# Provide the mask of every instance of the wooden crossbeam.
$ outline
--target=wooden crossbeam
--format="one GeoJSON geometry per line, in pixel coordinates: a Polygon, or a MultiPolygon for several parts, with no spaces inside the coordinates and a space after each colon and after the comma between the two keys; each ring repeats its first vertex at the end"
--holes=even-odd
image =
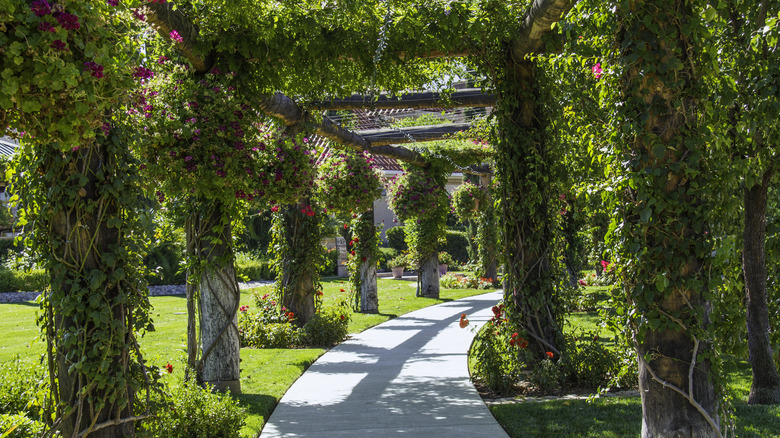
{"type": "Polygon", "coordinates": [[[406,93],[396,96],[380,95],[375,100],[373,96],[360,95],[356,94],[347,98],[333,99],[326,101],[314,102],[306,106],[312,109],[323,110],[387,109],[394,109],[448,107],[452,108],[463,107],[490,107],[496,104],[496,96],[491,93],[485,93],[479,88],[469,88],[456,91],[448,95],[437,92],[406,93]]]}

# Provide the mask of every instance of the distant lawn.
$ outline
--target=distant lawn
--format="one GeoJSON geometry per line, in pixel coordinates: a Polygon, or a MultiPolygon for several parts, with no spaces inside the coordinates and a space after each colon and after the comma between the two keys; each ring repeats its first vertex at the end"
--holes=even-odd
{"type": "MultiPolygon", "coordinates": [[[[325,350],[321,349],[276,349],[270,350],[243,348],[241,352],[241,382],[243,394],[235,396],[248,411],[247,425],[242,430],[242,436],[253,437],[260,431],[279,400],[292,384],[325,350]]],[[[161,366],[171,363],[174,367],[173,379],[182,382],[186,363],[186,300],[183,295],[154,297],[150,298],[153,308],[151,314],[156,331],[146,333],[140,342],[144,357],[150,364],[161,366]]],[[[379,278],[379,312],[375,314],[352,313],[349,328],[350,333],[356,333],[400,315],[429,306],[491,291],[442,289],[440,300],[415,297],[415,282],[379,278]]],[[[38,338],[38,328],[35,323],[38,306],[35,302],[0,304],[0,363],[12,360],[17,356],[25,360],[38,360],[45,351],[45,342],[38,338]]],[[[329,306],[343,300],[351,300],[346,279],[331,279],[323,281],[324,305],[329,306]]],[[[242,291],[241,304],[252,306],[251,290],[242,291]]]]}

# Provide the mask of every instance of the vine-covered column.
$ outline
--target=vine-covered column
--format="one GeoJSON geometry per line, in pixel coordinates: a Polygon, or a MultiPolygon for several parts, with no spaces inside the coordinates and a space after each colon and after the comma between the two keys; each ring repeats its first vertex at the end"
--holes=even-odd
{"type": "Polygon", "coordinates": [[[512,303],[519,324],[533,341],[529,347],[541,361],[548,351],[559,356],[562,344],[562,306],[556,294],[557,277],[553,269],[553,249],[555,222],[552,201],[557,196],[555,191],[554,158],[550,152],[542,101],[542,88],[535,63],[527,60],[514,60],[509,62],[498,81],[499,101],[498,105],[499,139],[497,146],[496,168],[501,204],[499,215],[505,265],[504,284],[506,301],[512,303]]]}
{"type": "Polygon", "coordinates": [[[432,164],[428,169],[411,168],[391,182],[388,188],[389,206],[400,220],[404,221],[406,242],[412,255],[417,262],[419,287],[417,296],[439,298],[438,251],[440,247],[440,240],[444,238],[444,232],[446,225],[446,216],[449,205],[448,198],[445,188],[447,171],[437,165],[432,164]]]}
{"type": "Polygon", "coordinates": [[[373,202],[381,196],[382,186],[380,173],[374,164],[374,159],[367,153],[357,153],[347,150],[326,152],[318,164],[318,176],[316,181],[317,199],[326,207],[326,211],[352,215],[351,228],[352,236],[348,246],[348,265],[350,269],[350,281],[355,298],[355,310],[368,313],[378,312],[378,303],[376,269],[379,242],[378,231],[374,223],[373,202]]]}
{"type": "Polygon", "coordinates": [[[143,234],[133,212],[138,199],[137,174],[131,169],[129,153],[115,135],[111,139],[102,136],[85,141],[84,145],[64,152],[48,145],[39,145],[23,151],[18,168],[25,176],[15,189],[25,203],[19,220],[35,225],[27,234],[26,240],[41,257],[51,277],[51,294],[45,294],[41,303],[43,327],[47,337],[47,351],[56,420],[55,428],[64,436],[74,436],[92,431],[88,436],[103,437],[125,436],[133,433],[133,404],[135,388],[143,386],[145,370],[134,331],[147,327],[149,303],[143,288],[142,274],[136,267],[141,265],[140,246],[136,239],[143,234]]]}
{"type": "Polygon", "coordinates": [[[303,198],[296,204],[283,206],[276,208],[273,217],[272,231],[273,239],[271,244],[274,256],[274,267],[277,277],[277,292],[280,296],[280,301],[287,310],[293,313],[298,324],[303,325],[316,315],[315,300],[316,292],[321,288],[319,280],[319,265],[324,255],[324,248],[321,243],[322,235],[322,214],[316,214],[308,198],[303,198]]]}
{"type": "Polygon", "coordinates": [[[482,210],[477,227],[477,238],[479,258],[481,269],[479,273],[480,277],[491,279],[495,287],[498,281],[498,269],[497,256],[498,238],[496,218],[496,211],[493,204],[494,200],[492,196],[492,176],[488,174],[480,175],[480,185],[486,189],[486,197],[485,204],[482,210]]]}
{"type": "Polygon", "coordinates": [[[211,201],[196,206],[192,214],[187,235],[187,246],[195,248],[194,273],[198,281],[198,312],[200,316],[199,337],[199,351],[201,356],[196,365],[198,381],[213,386],[216,391],[229,391],[233,393],[240,393],[240,347],[237,317],[240,300],[240,292],[235,271],[230,218],[220,201],[211,201]]]}
{"type": "Polygon", "coordinates": [[[378,313],[377,261],[379,238],[379,231],[374,222],[374,212],[372,208],[362,214],[356,214],[352,221],[351,225],[353,236],[350,248],[350,280],[356,293],[356,309],[363,313],[378,313]]]}
{"type": "Polygon", "coordinates": [[[698,77],[697,58],[699,39],[706,32],[701,26],[695,2],[650,0],[616,4],[620,24],[615,49],[615,74],[604,79],[618,81],[602,85],[616,90],[612,123],[613,146],[624,164],[616,181],[616,191],[622,195],[615,239],[618,270],[628,308],[619,311],[626,315],[637,348],[643,411],[642,437],[719,437],[718,400],[713,385],[711,369],[712,347],[707,333],[709,305],[711,242],[708,235],[710,216],[707,188],[711,187],[705,154],[707,135],[703,125],[700,104],[702,93],[698,77]]]}

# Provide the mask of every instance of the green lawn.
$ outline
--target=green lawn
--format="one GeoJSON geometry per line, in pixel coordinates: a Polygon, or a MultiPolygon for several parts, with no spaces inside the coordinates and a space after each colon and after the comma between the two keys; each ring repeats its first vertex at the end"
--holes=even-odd
{"type": "MultiPolygon", "coordinates": [[[[242,430],[242,436],[253,437],[259,432],[278,401],[292,384],[325,350],[321,349],[293,349],[263,350],[244,348],[241,352],[241,381],[243,394],[235,396],[248,411],[247,425],[242,430]]],[[[186,300],[182,295],[150,298],[153,307],[152,314],[155,331],[147,333],[140,341],[144,356],[151,364],[161,366],[171,363],[175,368],[170,378],[177,382],[183,380],[183,372],[186,362],[186,300]]],[[[458,290],[442,289],[440,300],[414,297],[416,283],[397,280],[379,279],[379,314],[353,314],[349,327],[350,333],[356,333],[395,317],[430,305],[487,292],[478,290],[458,290]]],[[[0,363],[16,358],[37,360],[45,352],[45,342],[38,339],[38,328],[34,322],[38,304],[28,303],[0,304],[0,363]]],[[[325,307],[345,299],[350,300],[349,294],[340,290],[348,290],[348,285],[344,279],[323,280],[324,300],[325,307]]],[[[242,291],[241,304],[252,306],[251,291],[242,291]]]]}
{"type": "MultiPolygon", "coordinates": [[[[641,402],[639,396],[615,398],[611,397],[597,398],[591,401],[581,400],[560,400],[491,406],[491,411],[511,437],[540,438],[554,436],[558,438],[587,438],[640,437],[642,417],[641,402]]],[[[746,404],[751,382],[751,370],[747,361],[730,358],[724,370],[726,390],[733,401],[736,435],[740,438],[757,438],[780,437],[780,406],[752,406],[746,404]]],[[[573,312],[566,317],[565,332],[581,331],[598,333],[601,342],[610,343],[616,334],[602,325],[598,311],[573,312]]],[[[596,296],[597,306],[603,308],[607,302],[606,287],[584,287],[582,293],[596,296]]]]}

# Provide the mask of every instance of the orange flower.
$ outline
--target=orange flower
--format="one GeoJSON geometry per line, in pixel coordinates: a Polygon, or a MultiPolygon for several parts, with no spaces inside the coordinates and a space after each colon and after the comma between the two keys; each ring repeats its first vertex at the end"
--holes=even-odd
{"type": "Polygon", "coordinates": [[[553,353],[548,351],[547,353],[546,351],[546,355],[551,359],[555,356],[554,355],[553,353]]]}
{"type": "Polygon", "coordinates": [[[288,321],[292,321],[295,317],[294,313],[292,312],[291,312],[287,313],[287,315],[288,321]]]}
{"type": "Polygon", "coordinates": [[[169,363],[166,364],[165,368],[169,374],[173,372],[173,366],[169,363]]]}
{"type": "Polygon", "coordinates": [[[465,328],[469,323],[468,318],[467,320],[466,315],[465,313],[461,315],[459,323],[460,328],[465,328]]]}

